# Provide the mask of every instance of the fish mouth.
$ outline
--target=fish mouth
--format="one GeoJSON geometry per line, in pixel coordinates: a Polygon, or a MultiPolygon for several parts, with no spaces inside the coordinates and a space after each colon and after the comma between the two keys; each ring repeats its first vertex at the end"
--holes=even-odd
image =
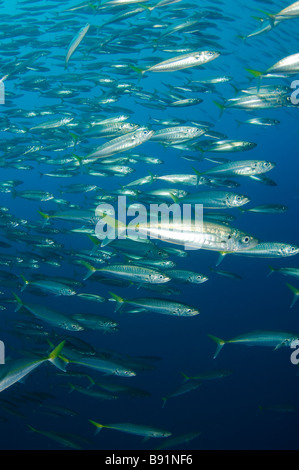
{"type": "Polygon", "coordinates": [[[240,196],[242,197],[238,197],[238,199],[233,200],[232,203],[229,203],[228,201],[228,207],[242,207],[244,205],[249,203],[251,199],[246,196],[240,196]]]}
{"type": "Polygon", "coordinates": [[[200,312],[199,311],[194,309],[195,310],[193,310],[190,312],[188,312],[188,316],[195,316],[200,314],[200,312]]]}
{"type": "Polygon", "coordinates": [[[293,255],[297,255],[299,252],[299,247],[294,247],[296,246],[292,247],[290,248],[292,249],[287,250],[287,256],[293,255]]]}
{"type": "Polygon", "coordinates": [[[237,205],[242,206],[249,203],[250,202],[250,198],[249,198],[245,196],[246,197],[243,197],[242,201],[237,205]]]}

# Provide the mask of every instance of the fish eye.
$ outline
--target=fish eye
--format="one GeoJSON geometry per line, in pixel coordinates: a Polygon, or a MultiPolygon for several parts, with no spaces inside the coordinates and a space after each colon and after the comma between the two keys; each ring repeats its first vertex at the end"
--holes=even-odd
{"type": "Polygon", "coordinates": [[[248,242],[249,244],[250,238],[249,236],[245,236],[242,241],[244,241],[242,242],[247,244],[248,242]]]}

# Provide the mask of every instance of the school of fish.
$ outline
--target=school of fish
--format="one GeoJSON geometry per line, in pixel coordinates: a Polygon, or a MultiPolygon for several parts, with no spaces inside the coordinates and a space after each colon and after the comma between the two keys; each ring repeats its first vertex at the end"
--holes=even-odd
{"type": "Polygon", "coordinates": [[[287,155],[279,162],[255,141],[251,129],[275,142],[275,131],[290,114],[298,112],[291,84],[299,73],[299,53],[288,49],[288,28],[299,28],[299,1],[280,8],[282,2],[253,0],[249,6],[228,15],[223,2],[182,0],[112,0],[66,1],[18,0],[12,12],[1,15],[1,85],[5,91],[5,103],[0,105],[1,154],[0,209],[0,281],[1,339],[6,344],[6,362],[0,366],[0,427],[4,431],[9,419],[24,420],[34,447],[35,434],[59,447],[75,449],[101,448],[101,435],[117,439],[118,432],[131,435],[131,446],[139,435],[157,449],[199,447],[204,431],[198,422],[189,422],[180,434],[163,415],[169,405],[215,380],[228,378],[233,372],[221,369],[189,371],[172,364],[180,385],[174,390],[161,390],[157,401],[161,420],[139,416],[139,421],[130,419],[131,397],[152,400],[151,392],[133,382],[159,368],[162,362],[152,337],[150,351],[138,342],[136,348],[121,335],[135,318],[141,335],[145,335],[142,320],[170,331],[173,323],[182,321],[182,336],[188,322],[217,349],[208,355],[216,364],[220,351],[241,346],[266,346],[276,350],[299,341],[299,327],[294,319],[294,331],[274,331],[270,321],[268,330],[244,330],[223,340],[216,322],[215,331],[205,330],[205,316],[210,315],[205,286],[223,282],[233,294],[244,279],[239,273],[221,268],[232,259],[251,266],[267,266],[269,282],[283,275],[289,282],[280,282],[286,311],[299,305],[299,268],[290,263],[299,252],[296,233],[287,233],[283,240],[275,234],[290,212],[284,198],[276,203],[280,176],[288,167],[287,155]],[[131,219],[124,221],[121,213],[129,211],[132,218],[159,205],[203,207],[203,219],[199,225],[192,219],[190,225],[161,217],[154,220],[138,219],[138,232],[128,230],[131,219]],[[80,416],[80,409],[69,409],[53,399],[52,383],[59,380],[59,390],[79,395],[83,403],[92,403],[89,416],[80,416]],[[35,415],[73,421],[79,416],[90,435],[62,432],[59,425],[36,427],[35,415]],[[230,57],[241,45],[258,55],[255,62],[241,53],[236,77],[230,65],[230,57]],[[103,404],[123,400],[123,416],[111,415],[111,423],[102,417],[103,404]],[[218,130],[228,115],[236,121],[230,136],[218,130]],[[269,224],[270,237],[262,237],[256,219],[269,224]],[[271,54],[262,52],[264,38],[276,45],[271,54]],[[41,374],[49,392],[41,391],[33,378],[41,374]],[[231,51],[222,39],[223,31],[231,33],[231,51]],[[202,259],[208,260],[209,269],[201,269],[202,259]],[[23,415],[22,403],[33,410],[23,415]],[[188,290],[195,293],[189,302],[188,290]],[[263,196],[255,197],[261,187],[263,196]],[[271,113],[280,110],[280,118],[271,113]]]}

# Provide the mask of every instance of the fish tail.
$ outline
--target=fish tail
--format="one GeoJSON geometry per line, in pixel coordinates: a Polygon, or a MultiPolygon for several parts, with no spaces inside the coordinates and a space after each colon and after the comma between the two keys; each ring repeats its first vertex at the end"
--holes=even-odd
{"type": "Polygon", "coordinates": [[[222,348],[226,343],[227,342],[215,336],[209,334],[208,336],[217,344],[217,348],[213,358],[214,360],[217,357],[220,352],[222,348]]]}
{"type": "Polygon", "coordinates": [[[192,168],[192,169],[196,175],[197,177],[197,183],[196,183],[198,186],[199,182],[199,177],[203,174],[193,167],[192,168]]]}
{"type": "Polygon", "coordinates": [[[275,22],[276,16],[272,14],[268,13],[265,12],[265,13],[267,16],[270,22],[272,28],[274,28],[275,24],[275,22]]]}
{"type": "Polygon", "coordinates": [[[24,282],[24,284],[21,289],[21,292],[23,292],[28,284],[30,284],[30,282],[25,278],[26,277],[22,275],[20,276],[24,282]]]}
{"type": "Polygon", "coordinates": [[[182,371],[181,374],[184,378],[184,382],[189,380],[191,378],[184,373],[182,371]]]}
{"type": "MultiPolygon", "coordinates": [[[[276,26],[275,25],[275,21],[276,15],[272,14],[261,9],[258,9],[259,12],[262,13],[267,16],[270,22],[272,27],[276,26]]],[[[264,18],[257,18],[258,20],[263,21],[264,21],[264,18]]]]}
{"type": "Polygon", "coordinates": [[[225,105],[222,104],[214,100],[213,99],[213,103],[220,109],[220,117],[222,117],[223,113],[224,112],[226,108],[225,105]]]}
{"type": "Polygon", "coordinates": [[[123,298],[111,292],[108,293],[111,295],[112,299],[116,301],[117,302],[115,310],[116,310],[116,311],[120,309],[125,301],[123,298]]]}
{"type": "Polygon", "coordinates": [[[42,217],[43,218],[48,220],[50,217],[48,214],[41,212],[43,211],[38,210],[38,212],[42,217]]]}
{"type": "Polygon", "coordinates": [[[141,3],[140,2],[140,7],[144,9],[146,13],[146,16],[149,17],[151,10],[152,12],[153,7],[150,7],[141,3]]]}
{"type": "Polygon", "coordinates": [[[74,384],[70,383],[68,383],[68,385],[70,388],[70,389],[69,393],[73,392],[76,388],[74,384]]]}
{"type": "Polygon", "coordinates": [[[102,429],[107,426],[105,426],[92,420],[89,420],[90,423],[94,425],[97,429],[96,430],[96,434],[102,430],[102,429]]]}
{"type": "Polygon", "coordinates": [[[250,17],[254,19],[257,21],[263,22],[264,20],[264,18],[259,16],[253,15],[250,17]]]}
{"type": "Polygon", "coordinates": [[[105,212],[105,209],[101,209],[99,205],[96,209],[96,217],[102,217],[104,222],[110,227],[112,228],[116,228],[121,227],[119,228],[125,227],[125,224],[123,224],[113,217],[112,216],[108,216],[105,212]]]}
{"type": "Polygon", "coordinates": [[[148,171],[149,175],[151,179],[150,180],[150,184],[151,184],[155,181],[156,177],[154,174],[148,171]]]}
{"type": "Polygon", "coordinates": [[[12,293],[13,295],[18,304],[15,310],[15,312],[19,311],[22,306],[24,305],[21,299],[13,292],[12,293]]]}
{"type": "Polygon", "coordinates": [[[82,261],[82,263],[80,263],[86,267],[88,271],[83,280],[85,281],[93,274],[98,270],[89,263],[85,261],[82,261]]]}
{"type": "Polygon", "coordinates": [[[99,205],[96,210],[96,217],[98,218],[102,217],[101,222],[105,224],[108,226],[110,230],[108,230],[107,235],[101,244],[101,248],[106,246],[113,241],[114,241],[117,236],[125,236],[126,230],[127,228],[125,224],[114,217],[110,216],[108,216],[102,208],[99,205]]]}
{"type": "Polygon", "coordinates": [[[95,15],[98,8],[99,7],[95,5],[91,2],[89,2],[88,5],[93,11],[94,16],[95,15]]]}
{"type": "Polygon", "coordinates": [[[263,74],[264,73],[256,70],[246,68],[245,70],[255,77],[256,78],[261,78],[263,74]]]}
{"type": "Polygon", "coordinates": [[[233,84],[230,84],[231,86],[234,90],[236,95],[242,90],[233,84]]]}
{"type": "Polygon", "coordinates": [[[268,277],[274,272],[275,272],[276,269],[274,268],[270,265],[268,265],[268,266],[270,270],[270,271],[267,276],[268,277]]]}
{"type": "Polygon", "coordinates": [[[217,268],[220,265],[227,253],[228,252],[219,252],[219,255],[216,265],[217,268]]]}
{"type": "Polygon", "coordinates": [[[60,355],[63,348],[65,344],[65,341],[63,341],[51,351],[47,358],[47,360],[48,360],[59,369],[65,372],[66,370],[66,365],[69,361],[65,358],[60,355]]]}
{"type": "Polygon", "coordinates": [[[48,223],[47,222],[50,218],[51,217],[47,214],[42,212],[43,211],[38,210],[38,212],[44,220],[44,222],[43,226],[44,226],[48,223]]]}
{"type": "Polygon", "coordinates": [[[240,35],[236,35],[236,38],[241,40],[245,42],[246,42],[247,38],[247,36],[240,35]]]}
{"type": "Polygon", "coordinates": [[[82,167],[82,165],[83,157],[77,156],[79,155],[72,154],[72,157],[74,157],[76,161],[80,164],[80,167],[82,167]]]}
{"type": "Polygon", "coordinates": [[[30,431],[34,432],[38,432],[38,430],[30,425],[27,425],[30,430],[30,431]]]}
{"type": "Polygon", "coordinates": [[[259,93],[261,84],[261,81],[264,74],[263,72],[258,71],[251,69],[244,69],[247,71],[254,77],[258,79],[258,83],[257,88],[258,93],[259,93]]]}
{"type": "Polygon", "coordinates": [[[177,204],[179,202],[179,198],[172,193],[169,193],[170,196],[174,202],[175,203],[177,204]]]}
{"type": "Polygon", "coordinates": [[[145,72],[145,70],[135,66],[131,65],[129,65],[129,68],[138,74],[139,74],[140,78],[142,77],[145,72]]]}
{"type": "Polygon", "coordinates": [[[90,386],[86,388],[90,388],[96,384],[94,383],[96,383],[94,379],[88,375],[86,375],[86,377],[89,381],[90,382],[90,386]]]}
{"type": "Polygon", "coordinates": [[[87,234],[87,236],[90,240],[95,246],[99,244],[99,240],[95,237],[89,234],[87,234]]]}
{"type": "Polygon", "coordinates": [[[79,136],[73,132],[69,132],[69,134],[74,140],[76,144],[79,139],[79,136]]]}
{"type": "Polygon", "coordinates": [[[292,291],[294,295],[292,303],[290,307],[291,309],[294,306],[299,297],[299,289],[295,288],[295,287],[288,283],[286,283],[287,287],[292,291]]]}

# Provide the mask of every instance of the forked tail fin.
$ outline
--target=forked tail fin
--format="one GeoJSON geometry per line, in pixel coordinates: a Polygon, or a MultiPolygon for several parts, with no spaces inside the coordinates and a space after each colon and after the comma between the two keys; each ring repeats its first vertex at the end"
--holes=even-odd
{"type": "Polygon", "coordinates": [[[213,359],[215,359],[219,354],[221,350],[226,343],[227,342],[217,337],[212,335],[208,335],[215,343],[216,341],[217,346],[215,354],[214,353],[213,359]]]}
{"type": "Polygon", "coordinates": [[[294,295],[292,303],[290,307],[291,309],[294,306],[297,301],[299,297],[299,289],[295,288],[295,287],[288,283],[286,283],[287,287],[292,291],[294,295]]]}

